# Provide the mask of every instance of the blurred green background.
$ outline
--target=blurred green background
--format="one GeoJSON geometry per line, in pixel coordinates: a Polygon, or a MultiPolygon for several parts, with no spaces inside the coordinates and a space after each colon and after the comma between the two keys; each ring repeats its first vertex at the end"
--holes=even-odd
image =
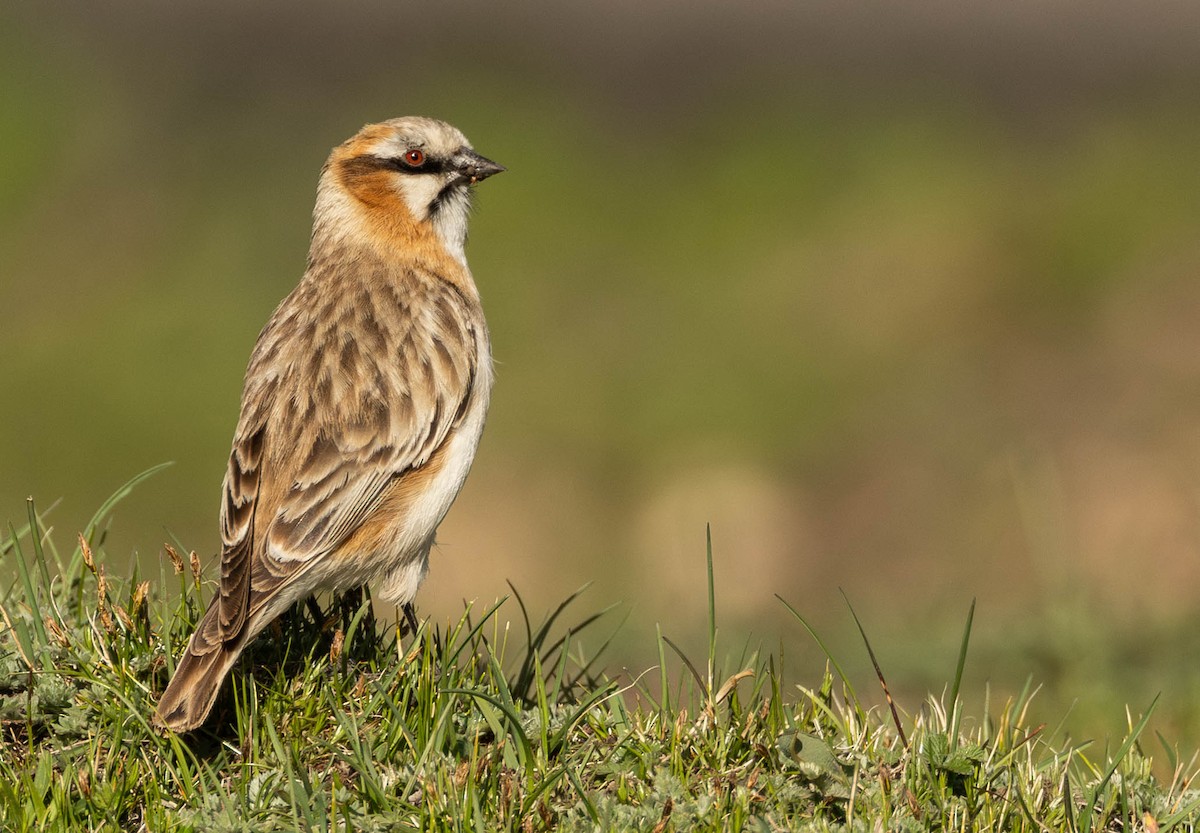
{"type": "Polygon", "coordinates": [[[1032,674],[1052,722],[1076,699],[1073,726],[1111,726],[1164,691],[1163,725],[1194,745],[1200,718],[1200,674],[1194,664],[1200,578],[1200,47],[1200,6],[1168,2],[692,3],[121,3],[4,5],[0,18],[0,517],[20,522],[31,494],[65,545],[120,482],[159,461],[177,462],[118,507],[107,548],[114,561],[154,564],[172,534],[214,564],[219,488],[247,358],[260,326],[303,271],[316,176],[328,150],[366,122],[414,112],[448,119],[510,171],[481,186],[468,254],[492,325],[499,382],[476,468],[443,529],[420,609],[439,621],[459,613],[462,599],[495,600],[511,579],[538,613],[589,580],[592,610],[619,600],[628,616],[609,666],[651,664],[655,623],[702,657],[706,616],[704,533],[712,523],[721,632],[727,646],[783,644],[794,677],[815,683],[822,658],[773,593],[801,609],[858,675],[870,670],[837,588],[854,601],[897,689],[919,693],[948,681],[969,600],[980,599],[968,679],[1010,692],[1032,674]]]}

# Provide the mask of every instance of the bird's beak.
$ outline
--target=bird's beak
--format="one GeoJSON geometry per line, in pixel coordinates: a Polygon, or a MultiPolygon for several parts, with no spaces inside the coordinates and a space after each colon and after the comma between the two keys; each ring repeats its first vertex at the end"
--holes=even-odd
{"type": "Polygon", "coordinates": [[[505,171],[505,167],[486,158],[471,150],[464,150],[455,156],[455,167],[460,174],[470,180],[472,184],[479,182],[497,173],[505,171]]]}

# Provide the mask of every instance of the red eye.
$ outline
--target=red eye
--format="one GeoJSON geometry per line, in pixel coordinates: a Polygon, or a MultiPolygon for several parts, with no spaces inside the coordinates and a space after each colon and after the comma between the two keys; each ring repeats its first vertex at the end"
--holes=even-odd
{"type": "Polygon", "coordinates": [[[415,167],[419,167],[424,164],[426,157],[423,151],[419,149],[411,149],[404,154],[404,161],[410,166],[415,167]]]}

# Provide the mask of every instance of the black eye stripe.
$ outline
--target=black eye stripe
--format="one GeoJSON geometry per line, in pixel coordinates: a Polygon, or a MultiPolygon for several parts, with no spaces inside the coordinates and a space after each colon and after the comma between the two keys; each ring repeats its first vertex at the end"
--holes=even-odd
{"type": "Polygon", "coordinates": [[[378,157],[370,157],[378,162],[380,167],[395,170],[402,173],[413,174],[441,173],[447,170],[448,166],[445,160],[426,155],[424,163],[416,166],[408,164],[403,157],[390,158],[378,157]]]}

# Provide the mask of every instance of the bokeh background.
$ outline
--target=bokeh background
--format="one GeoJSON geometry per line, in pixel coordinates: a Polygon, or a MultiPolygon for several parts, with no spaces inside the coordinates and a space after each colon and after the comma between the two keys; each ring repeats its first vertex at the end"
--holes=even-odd
{"type": "Polygon", "coordinates": [[[443,529],[420,610],[440,621],[459,615],[463,599],[495,600],[513,580],[536,616],[590,581],[580,613],[620,602],[610,668],[653,663],[655,625],[702,658],[706,620],[705,525],[711,523],[721,644],[781,650],[796,681],[815,685],[823,658],[774,593],[806,615],[868,692],[869,664],[837,588],[850,596],[908,709],[949,681],[968,605],[979,599],[967,696],[996,701],[1033,679],[1047,720],[1085,731],[1120,731],[1126,702],[1137,712],[1164,691],[1158,727],[1194,748],[1200,721],[1196,642],[1200,596],[1200,5],[1174,2],[723,2],[335,3],[115,2],[4,4],[0,26],[0,517],[20,522],[31,494],[65,545],[120,483],[158,462],[176,461],[118,507],[106,546],[111,560],[157,565],[163,542],[176,538],[214,564],[219,489],[247,357],[260,327],[303,270],[316,175],[329,149],[366,122],[413,112],[446,118],[510,171],[481,186],[468,254],[491,320],[498,377],[488,429],[473,474],[443,529]]]}

